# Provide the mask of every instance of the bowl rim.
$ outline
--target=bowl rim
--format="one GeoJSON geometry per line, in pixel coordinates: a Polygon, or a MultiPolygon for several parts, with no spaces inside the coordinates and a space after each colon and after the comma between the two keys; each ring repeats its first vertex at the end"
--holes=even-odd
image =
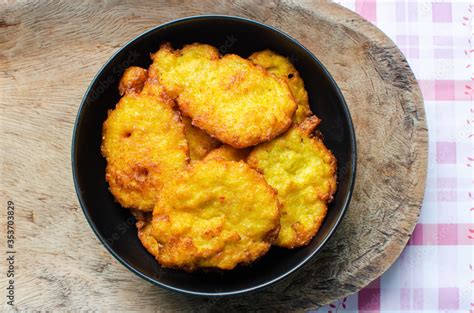
{"type": "Polygon", "coordinates": [[[74,124],[71,149],[71,161],[73,178],[76,194],[85,217],[96,236],[99,240],[114,257],[123,265],[136,275],[149,282],[165,289],[183,294],[200,297],[209,297],[216,298],[241,295],[255,292],[270,286],[291,276],[304,266],[319,253],[332,236],[339,225],[346,212],[351,200],[355,184],[357,161],[357,156],[355,132],[351,115],[344,97],[339,87],[324,65],[303,45],[291,36],[280,30],[274,27],[255,20],[239,16],[212,14],[203,14],[184,17],[172,20],[153,27],[138,35],[124,44],[116,51],[111,56],[101,67],[95,75],[85,92],[77,112],[74,124]],[[273,279],[255,286],[237,290],[224,292],[205,292],[193,291],[176,287],[162,282],[141,272],[126,261],[117,253],[111,248],[107,241],[103,238],[88,212],[84,201],[80,191],[78,180],[78,171],[76,161],[76,154],[77,150],[76,141],[76,136],[78,129],[78,125],[82,118],[84,106],[93,86],[102,72],[119,54],[141,38],[160,29],[168,27],[178,23],[196,20],[205,20],[212,19],[235,20],[252,24],[259,27],[267,29],[280,35],[300,47],[312,60],[318,64],[335,88],[337,95],[342,102],[343,112],[349,123],[350,143],[352,151],[351,156],[350,186],[347,194],[345,195],[340,213],[334,225],[322,240],[319,246],[295,266],[273,279]]]}

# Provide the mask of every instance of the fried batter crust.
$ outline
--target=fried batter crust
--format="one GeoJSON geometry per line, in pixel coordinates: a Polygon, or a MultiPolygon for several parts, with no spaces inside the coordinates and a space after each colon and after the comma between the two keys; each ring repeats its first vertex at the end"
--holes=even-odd
{"type": "Polygon", "coordinates": [[[264,177],[270,185],[277,189],[279,198],[282,204],[281,223],[281,229],[275,245],[287,248],[294,248],[308,244],[318,231],[327,212],[327,203],[331,200],[336,188],[336,160],[332,153],[327,149],[320,138],[310,136],[320,119],[314,117],[309,119],[301,124],[302,127],[292,127],[287,133],[268,143],[262,144],[253,149],[247,160],[248,164],[263,173],[264,177]]]}
{"type": "Polygon", "coordinates": [[[132,66],[127,68],[124,73],[119,83],[119,92],[121,96],[132,93],[139,94],[142,90],[148,75],[147,74],[147,70],[136,66],[132,66]]]}
{"type": "Polygon", "coordinates": [[[158,243],[154,238],[152,235],[152,231],[151,216],[147,216],[142,220],[137,221],[136,226],[138,230],[138,237],[145,249],[156,258],[158,254],[158,243]]]}
{"type": "Polygon", "coordinates": [[[184,129],[189,148],[189,152],[191,160],[200,160],[204,158],[209,152],[215,149],[220,146],[220,142],[217,140],[211,137],[203,131],[198,128],[193,126],[190,119],[186,117],[183,117],[184,129]]]}
{"type": "Polygon", "coordinates": [[[175,175],[176,171],[185,169],[188,157],[188,148],[184,134],[183,125],[178,114],[165,102],[158,97],[141,95],[126,95],[119,102],[114,110],[110,111],[108,117],[103,126],[103,138],[101,150],[107,161],[106,178],[111,192],[123,207],[136,209],[149,212],[153,209],[158,191],[165,182],[175,175]]]}
{"type": "MultiPolygon", "coordinates": [[[[132,66],[127,69],[121,79],[119,86],[120,95],[132,93],[158,97],[173,107],[176,105],[173,100],[168,96],[159,82],[156,78],[148,78],[147,70],[139,67],[134,67],[132,66]]],[[[203,131],[198,128],[193,126],[190,119],[184,116],[183,119],[185,135],[188,142],[189,152],[191,160],[199,160],[205,157],[207,153],[221,145],[219,141],[213,138],[203,131]]]]}
{"type": "Polygon", "coordinates": [[[152,234],[158,244],[157,259],[164,267],[180,268],[190,271],[200,268],[216,268],[228,270],[233,269],[236,265],[250,263],[267,252],[278,233],[280,216],[279,205],[275,190],[267,184],[262,175],[258,173],[243,162],[215,160],[193,162],[188,171],[182,173],[163,187],[153,212],[152,234]]]}
{"type": "Polygon", "coordinates": [[[262,67],[271,73],[283,79],[287,82],[293,96],[298,105],[296,112],[293,118],[293,124],[299,124],[312,114],[309,104],[307,91],[305,89],[304,82],[299,73],[289,60],[289,59],[270,50],[264,50],[262,51],[253,53],[249,58],[253,63],[262,67]]]}
{"type": "Polygon", "coordinates": [[[232,161],[237,161],[245,160],[249,153],[251,149],[250,148],[242,149],[237,149],[233,148],[227,145],[223,145],[218,148],[213,150],[207,154],[204,160],[218,159],[232,161]]]}
{"type": "Polygon", "coordinates": [[[173,50],[170,44],[164,44],[157,53],[152,56],[153,62],[149,70],[149,77],[158,79],[171,97],[177,99],[179,107],[183,113],[191,118],[194,125],[202,129],[220,141],[236,148],[243,148],[255,145],[272,139],[287,130],[291,124],[297,105],[286,82],[249,61],[231,53],[220,58],[217,48],[203,44],[186,45],[182,50],[173,50]]]}

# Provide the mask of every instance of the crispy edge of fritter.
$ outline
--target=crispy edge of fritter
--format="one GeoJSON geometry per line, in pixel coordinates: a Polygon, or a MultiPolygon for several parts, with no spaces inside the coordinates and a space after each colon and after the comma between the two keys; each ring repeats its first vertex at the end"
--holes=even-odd
{"type": "Polygon", "coordinates": [[[312,115],[312,112],[310,107],[308,94],[305,88],[303,79],[296,68],[292,63],[289,58],[279,54],[269,49],[265,49],[265,50],[254,52],[248,59],[257,65],[262,67],[271,73],[285,80],[288,84],[293,95],[298,106],[293,117],[293,124],[299,124],[312,115]],[[266,62],[262,62],[261,56],[265,57],[264,61],[268,61],[270,58],[277,59],[283,59],[286,64],[283,65],[287,71],[284,75],[280,74],[272,73],[271,68],[277,66],[273,63],[269,64],[266,62]],[[297,95],[293,94],[295,87],[303,94],[297,95]],[[301,90],[296,86],[301,83],[301,90]]]}
{"type": "Polygon", "coordinates": [[[336,191],[337,187],[337,160],[331,150],[328,149],[324,142],[322,133],[317,130],[317,128],[320,124],[322,120],[315,115],[309,117],[304,121],[297,126],[302,132],[310,138],[313,142],[321,144],[324,148],[331,156],[331,161],[330,165],[334,172],[334,184],[331,185],[331,189],[328,193],[328,197],[325,197],[321,200],[325,200],[328,205],[333,200],[333,196],[336,191]]]}
{"type": "Polygon", "coordinates": [[[148,77],[147,70],[143,68],[135,66],[131,66],[126,69],[119,82],[119,87],[118,85],[119,93],[121,96],[132,93],[138,94],[141,92],[148,77]]]}
{"type": "Polygon", "coordinates": [[[317,219],[313,222],[312,228],[302,229],[296,229],[297,227],[294,223],[291,227],[295,233],[295,239],[289,243],[284,244],[279,242],[278,237],[275,241],[273,245],[283,248],[289,249],[293,249],[301,247],[308,245],[311,241],[317,234],[319,230],[327,215],[328,209],[327,204],[323,200],[319,200],[324,207],[324,211],[322,215],[318,215],[317,219]]]}
{"type": "Polygon", "coordinates": [[[320,125],[321,121],[316,115],[314,115],[309,117],[299,124],[297,127],[303,131],[303,133],[304,133],[309,136],[312,136],[316,128],[320,125]]]}
{"type": "Polygon", "coordinates": [[[136,210],[131,209],[131,214],[135,217],[136,221],[137,234],[140,241],[144,248],[152,255],[156,258],[158,253],[158,247],[159,245],[155,238],[151,235],[152,227],[151,221],[152,219],[152,212],[144,212],[136,210]]]}
{"type": "Polygon", "coordinates": [[[240,161],[244,161],[247,157],[251,150],[251,148],[237,149],[227,145],[222,145],[219,147],[211,151],[205,156],[204,160],[219,159],[223,160],[236,161],[236,162],[240,161]]]}
{"type": "Polygon", "coordinates": [[[218,148],[221,144],[218,140],[210,136],[202,130],[192,125],[191,119],[185,116],[182,116],[182,120],[184,125],[184,130],[186,139],[188,143],[190,157],[191,161],[201,160],[206,157],[209,153],[218,148]]]}

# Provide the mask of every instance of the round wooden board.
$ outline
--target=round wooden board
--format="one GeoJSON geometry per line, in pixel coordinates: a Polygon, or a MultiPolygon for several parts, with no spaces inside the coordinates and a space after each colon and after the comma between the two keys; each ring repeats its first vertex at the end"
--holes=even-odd
{"type": "MultiPolygon", "coordinates": [[[[0,71],[2,202],[15,201],[16,235],[16,307],[20,310],[35,309],[170,310],[206,310],[227,311],[271,309],[281,311],[313,309],[357,291],[382,274],[397,258],[408,241],[419,215],[424,189],[427,164],[427,132],[421,94],[413,74],[399,49],[380,31],[357,15],[338,5],[323,2],[211,1],[143,1],[130,4],[114,1],[95,3],[6,2],[0,6],[0,71]],[[73,123],[82,96],[94,75],[113,53],[127,41],[151,27],[179,17],[210,13],[243,16],[263,22],[287,32],[312,51],[327,67],[343,91],[355,124],[358,149],[358,170],[355,190],[350,207],[342,223],[322,253],[309,265],[292,277],[262,292],[230,299],[200,299],[172,293],[139,279],[117,262],[97,240],[80,210],[72,182],[69,153],[73,123]]],[[[6,274],[1,272],[2,287],[6,284],[6,274]]],[[[2,220],[6,221],[5,210],[1,210],[2,220]]]]}

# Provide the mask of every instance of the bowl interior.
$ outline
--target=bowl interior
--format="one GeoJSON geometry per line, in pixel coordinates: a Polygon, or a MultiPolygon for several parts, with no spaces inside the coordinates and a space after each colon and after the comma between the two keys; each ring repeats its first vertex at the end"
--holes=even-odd
{"type": "Polygon", "coordinates": [[[340,220],[350,199],[355,169],[355,144],[351,120],[343,99],[337,87],[320,63],[299,44],[280,32],[259,23],[243,19],[216,16],[190,18],[172,22],[151,30],[135,39],[115,54],[95,78],[85,96],[75,126],[73,144],[73,170],[77,193],[86,216],[95,232],[111,253],[134,272],[151,281],[168,288],[201,295],[219,295],[240,293],[256,289],[272,283],[297,269],[319,250],[340,220]],[[312,111],[322,119],[319,129],[323,134],[326,144],[338,159],[338,188],[325,220],[319,232],[308,246],[293,250],[282,249],[273,247],[268,254],[252,265],[227,272],[190,273],[169,269],[163,269],[143,247],[138,240],[133,218],[129,212],[114,201],[104,177],[106,163],[100,152],[102,125],[107,116],[107,111],[114,108],[120,97],[117,90],[118,82],[124,69],[132,65],[148,67],[151,62],[149,54],[156,51],[163,41],[170,41],[176,49],[187,43],[200,42],[216,46],[222,54],[233,53],[246,57],[259,50],[271,49],[290,58],[303,78],[308,92],[312,111]]]}

